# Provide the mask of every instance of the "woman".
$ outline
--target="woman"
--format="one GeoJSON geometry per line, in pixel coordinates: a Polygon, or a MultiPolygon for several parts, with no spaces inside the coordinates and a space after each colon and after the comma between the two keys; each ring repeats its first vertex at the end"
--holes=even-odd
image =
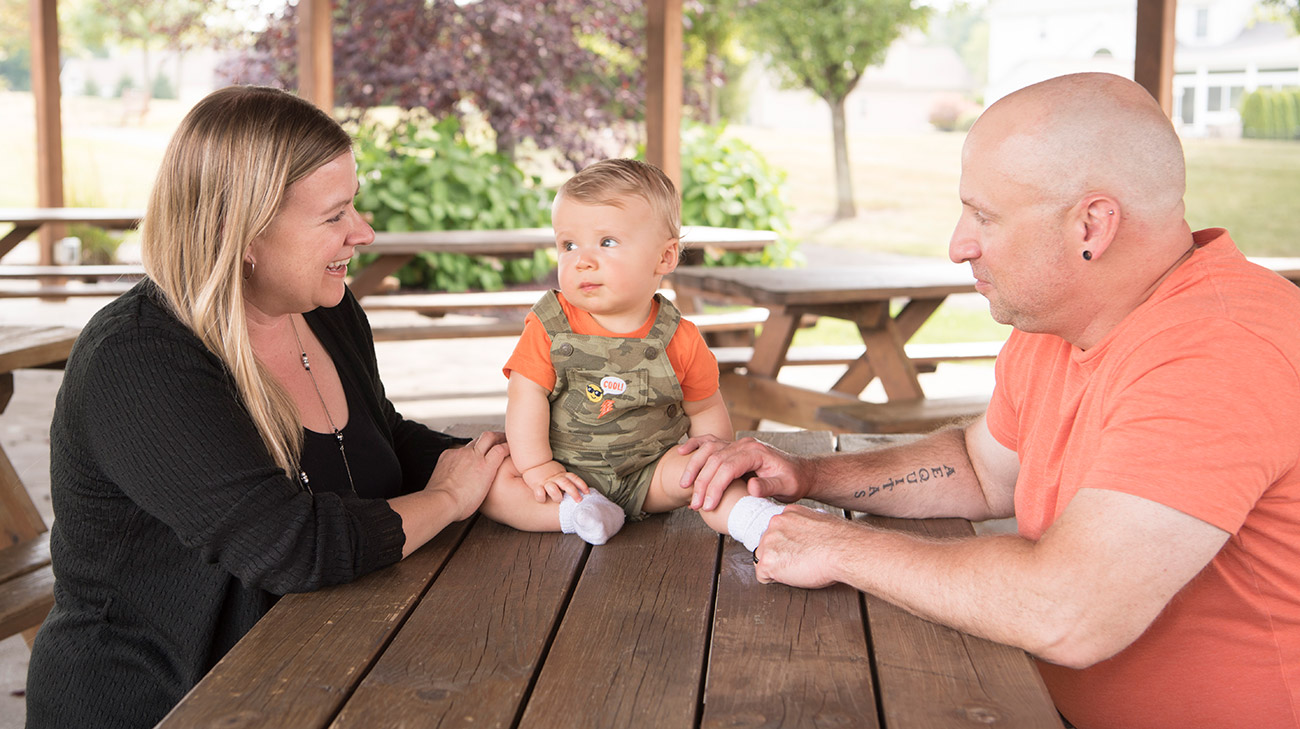
{"type": "Polygon", "coordinates": [[[56,517],[51,534],[56,603],[35,641],[28,679],[28,727],[140,727],[154,725],[282,595],[347,582],[408,555],[453,521],[464,519],[478,507],[508,450],[500,433],[488,433],[469,445],[402,418],[384,396],[366,316],[343,283],[347,262],[374,234],[352,205],[358,181],[349,135],[319,109],[283,91],[256,87],[230,87],[210,94],[188,114],[167,150],[142,223],[142,250],[148,278],[94,316],[83,331],[68,362],[51,429],[52,495],[56,517]]]}

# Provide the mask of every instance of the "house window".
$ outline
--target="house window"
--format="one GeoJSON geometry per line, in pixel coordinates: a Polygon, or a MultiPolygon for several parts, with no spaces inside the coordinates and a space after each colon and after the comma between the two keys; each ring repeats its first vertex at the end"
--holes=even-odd
{"type": "Polygon", "coordinates": [[[1240,86],[1231,86],[1229,93],[1229,108],[1239,109],[1242,97],[1244,94],[1244,87],[1240,86]]]}
{"type": "Polygon", "coordinates": [[[1205,39],[1208,34],[1208,21],[1209,9],[1205,7],[1197,8],[1196,23],[1196,30],[1195,37],[1198,39],[1205,39]]]}
{"type": "Polygon", "coordinates": [[[1183,90],[1180,102],[1180,118],[1183,124],[1190,126],[1193,122],[1195,103],[1195,88],[1187,88],[1183,90]]]}
{"type": "Polygon", "coordinates": [[[1208,111],[1221,111],[1223,108],[1222,99],[1223,101],[1222,87],[1208,87],[1207,108],[1208,111]]]}

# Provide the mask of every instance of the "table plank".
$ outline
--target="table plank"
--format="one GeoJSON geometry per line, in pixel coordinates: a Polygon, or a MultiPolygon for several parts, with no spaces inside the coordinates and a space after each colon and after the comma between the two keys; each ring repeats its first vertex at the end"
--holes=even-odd
{"type": "MultiPolygon", "coordinates": [[[[923,727],[930,729],[976,725],[1028,729],[1063,726],[1031,659],[1020,649],[978,638],[910,615],[901,608],[867,593],[865,601],[886,727],[923,727]]],[[[897,529],[932,538],[956,538],[973,536],[973,530],[966,520],[908,520],[856,515],[860,519],[880,528],[897,529]]],[[[915,438],[840,436],[839,451],[850,452],[877,449],[915,438]]]]}
{"type": "Polygon", "coordinates": [[[0,373],[10,372],[14,370],[52,365],[66,360],[79,332],[77,328],[56,326],[28,326],[0,325],[0,373]]]}
{"type": "Polygon", "coordinates": [[[680,509],[667,515],[654,515],[642,522],[630,523],[606,545],[593,548],[520,723],[521,729],[564,727],[692,727],[698,714],[720,537],[690,509],[680,509]]]}
{"type": "Polygon", "coordinates": [[[410,557],[349,584],[325,588],[314,593],[286,595],[157,726],[161,729],[238,726],[245,729],[324,726],[335,716],[413,608],[419,596],[440,571],[470,525],[467,521],[451,525],[410,557]],[[312,626],[305,635],[302,626],[312,626]]]}
{"type": "Polygon", "coordinates": [[[968,267],[937,263],[878,265],[880,266],[791,269],[767,269],[714,267],[699,269],[679,269],[670,275],[674,288],[754,302],[762,305],[807,306],[825,305],[836,306],[854,302],[883,301],[895,298],[940,298],[953,294],[975,292],[974,279],[968,267]]]}
{"type": "Polygon", "coordinates": [[[586,545],[574,535],[524,533],[480,517],[459,549],[332,726],[337,729],[389,726],[509,726],[519,713],[586,555],[586,545]]]}
{"type": "MultiPolygon", "coordinates": [[[[738,726],[820,727],[831,726],[879,727],[860,593],[841,583],[823,590],[803,590],[780,585],[761,585],[755,578],[751,553],[735,540],[726,538],[719,575],[710,662],[702,727],[713,729],[738,726]]],[[[834,451],[834,438],[827,430],[761,434],[763,440],[787,451],[807,456],[834,451]]]]}

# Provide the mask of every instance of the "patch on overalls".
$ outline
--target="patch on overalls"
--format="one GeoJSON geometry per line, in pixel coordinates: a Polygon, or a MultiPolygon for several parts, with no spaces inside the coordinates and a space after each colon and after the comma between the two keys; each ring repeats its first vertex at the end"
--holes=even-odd
{"type": "Polygon", "coordinates": [[[613,409],[614,405],[614,401],[611,399],[606,399],[601,405],[600,412],[598,417],[602,417],[609,413],[613,409]]]}
{"type": "Polygon", "coordinates": [[[603,394],[608,394],[614,396],[623,394],[627,389],[627,383],[621,378],[614,376],[605,376],[600,382],[601,389],[603,390],[603,394]]]}
{"type": "Polygon", "coordinates": [[[598,385],[588,384],[585,387],[585,393],[587,398],[594,403],[599,402],[603,394],[604,394],[602,390],[598,385]]]}

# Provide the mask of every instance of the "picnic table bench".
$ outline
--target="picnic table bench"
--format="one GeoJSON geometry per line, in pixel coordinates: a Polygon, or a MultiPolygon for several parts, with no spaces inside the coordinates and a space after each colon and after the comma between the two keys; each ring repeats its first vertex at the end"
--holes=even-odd
{"type": "MultiPolygon", "coordinates": [[[[711,531],[694,512],[684,509],[629,524],[605,546],[591,547],[572,535],[521,532],[478,517],[453,525],[406,560],[350,584],[284,597],[157,726],[161,727],[360,727],[409,726],[713,728],[735,726],[925,728],[984,726],[1038,729],[1063,726],[1032,662],[1024,652],[931,623],[844,585],[813,591],[757,583],[749,551],[711,531]]],[[[882,447],[900,438],[803,432],[759,434],[782,448],[807,455],[882,447]]],[[[898,520],[854,515],[879,526],[944,538],[972,534],[965,520],[898,520]]],[[[452,429],[467,436],[481,431],[481,425],[452,429]]]]}

